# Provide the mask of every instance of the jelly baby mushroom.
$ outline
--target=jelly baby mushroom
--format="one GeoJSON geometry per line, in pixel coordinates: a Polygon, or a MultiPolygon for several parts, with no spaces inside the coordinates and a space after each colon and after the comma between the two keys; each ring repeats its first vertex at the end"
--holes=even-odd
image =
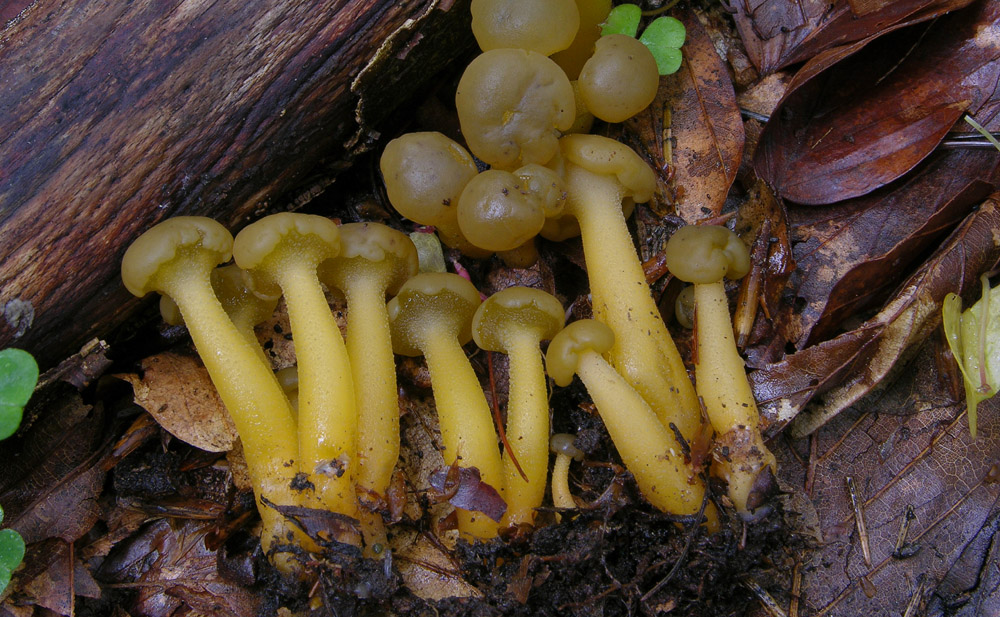
{"type": "MultiPolygon", "coordinates": [[[[492,415],[479,381],[461,345],[472,339],[471,326],[472,318],[480,303],[479,293],[469,281],[453,273],[421,273],[407,281],[387,306],[389,312],[393,345],[396,353],[408,356],[424,356],[429,370],[442,439],[444,460],[447,465],[478,469],[482,482],[501,492],[504,475],[492,415]]],[[[487,539],[497,536],[499,522],[481,512],[457,509],[458,530],[465,537],[487,539]]]]}
{"type": "Polygon", "coordinates": [[[475,161],[465,148],[453,140],[438,132],[416,132],[402,135],[387,144],[380,158],[380,167],[388,199],[395,210],[404,217],[421,225],[436,227],[441,242],[474,258],[487,257],[491,252],[473,246],[463,236],[457,223],[457,208],[459,198],[466,184],[479,173],[475,161]]]}
{"type": "MultiPolygon", "coordinates": [[[[703,483],[695,480],[693,471],[686,462],[679,443],[671,431],[662,425],[646,401],[602,356],[614,344],[614,334],[605,324],[592,320],[579,320],[568,325],[551,340],[546,355],[546,364],[549,374],[558,386],[569,386],[575,374],[579,376],[591,397],[625,466],[633,475],[641,493],[652,505],[664,512],[680,515],[694,515],[701,509],[705,491],[703,483]]],[[[705,508],[710,521],[714,520],[714,510],[705,508]]]]}
{"type": "Polygon", "coordinates": [[[723,277],[742,278],[751,268],[748,250],[736,234],[724,227],[706,225],[681,227],[668,241],[665,252],[666,264],[671,273],[679,279],[694,284],[695,328],[695,384],[716,434],[714,451],[725,453],[716,456],[712,466],[713,473],[728,481],[728,494],[739,514],[746,515],[762,504],[774,486],[775,458],[765,445],[760,431],[758,410],[735,341],[723,277]]]}
{"type": "Polygon", "coordinates": [[[472,153],[495,169],[513,170],[529,163],[545,164],[557,154],[559,135],[573,125],[576,115],[576,107],[572,85],[561,68],[550,59],[537,52],[519,49],[492,49],[483,53],[470,63],[461,77],[456,94],[456,105],[462,132],[472,153]]]}
{"type": "MultiPolygon", "coordinates": [[[[250,274],[255,287],[265,292],[281,291],[285,299],[297,361],[298,389],[298,437],[301,471],[308,483],[302,492],[305,505],[357,518],[357,502],[354,482],[357,475],[357,419],[353,381],[345,344],[318,277],[317,270],[320,263],[337,255],[340,250],[339,230],[334,222],[323,217],[298,213],[281,213],[268,216],[246,227],[237,234],[233,250],[236,263],[250,274]]],[[[356,540],[347,536],[338,539],[356,540]]]]}
{"type": "Polygon", "coordinates": [[[626,197],[641,203],[651,199],[656,185],[655,176],[650,168],[633,150],[614,140],[597,135],[565,135],[560,141],[564,161],[567,192],[566,215],[574,217],[579,224],[590,285],[595,318],[609,326],[614,333],[614,344],[608,355],[610,362],[647,401],[654,410],[665,428],[673,424],[689,443],[700,433],[701,413],[694,387],[652,296],[625,220],[622,205],[626,197]]]}
{"type": "MultiPolygon", "coordinates": [[[[323,263],[319,269],[320,278],[327,286],[341,290],[346,297],[348,310],[346,344],[352,372],[358,417],[358,450],[359,464],[357,483],[362,492],[385,497],[400,450],[399,407],[395,365],[385,296],[395,294],[403,283],[418,272],[417,250],[405,234],[378,223],[350,223],[340,227],[341,250],[338,256],[323,263]]],[[[368,546],[375,555],[385,545],[385,530],[380,515],[361,507],[359,511],[368,546]]]]}
{"type": "Polygon", "coordinates": [[[510,368],[506,434],[510,450],[503,457],[504,475],[503,492],[508,508],[501,526],[532,525],[536,514],[535,509],[541,506],[544,498],[548,467],[549,423],[548,389],[540,342],[551,338],[563,327],[565,315],[562,305],[554,296],[541,290],[525,287],[510,287],[490,296],[478,308],[473,319],[472,331],[475,342],[481,349],[509,354],[510,368]]]}
{"type": "Polygon", "coordinates": [[[295,532],[293,527],[273,506],[297,506],[299,497],[291,487],[298,468],[295,424],[289,405],[271,370],[230,320],[216,296],[210,281],[211,274],[217,265],[230,260],[233,238],[223,226],[209,218],[180,216],[169,219],[148,230],[133,242],[124,255],[121,272],[125,288],[140,297],[154,291],[167,295],[175,302],[209,374],[238,431],[262,522],[261,542],[264,550],[280,570],[289,574],[297,568],[288,553],[275,551],[290,540],[308,545],[308,539],[295,532]]]}

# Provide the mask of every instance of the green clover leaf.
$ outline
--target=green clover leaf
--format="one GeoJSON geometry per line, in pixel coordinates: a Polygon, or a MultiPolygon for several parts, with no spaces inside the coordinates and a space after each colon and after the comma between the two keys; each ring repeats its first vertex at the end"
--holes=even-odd
{"type": "Polygon", "coordinates": [[[658,18],[648,25],[639,39],[652,53],[656,61],[660,76],[674,73],[679,69],[682,59],[680,48],[685,42],[686,30],[682,22],[672,17],[663,16],[658,18]]]}
{"type": "Polygon", "coordinates": [[[641,15],[641,10],[637,5],[631,4],[624,4],[616,6],[612,9],[602,27],[602,36],[612,34],[623,34],[635,38],[636,36],[641,15]]]}
{"type": "Polygon", "coordinates": [[[0,439],[5,439],[14,433],[20,424],[23,412],[23,408],[30,398],[33,392],[38,379],[38,366],[31,354],[23,350],[10,348],[0,351],[0,439]]]}

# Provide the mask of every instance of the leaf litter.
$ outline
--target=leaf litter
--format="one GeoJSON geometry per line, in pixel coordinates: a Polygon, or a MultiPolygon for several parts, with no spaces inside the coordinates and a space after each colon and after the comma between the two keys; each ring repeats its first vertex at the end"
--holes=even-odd
{"type": "MultiPolygon", "coordinates": [[[[805,0],[781,12],[774,2],[756,6],[734,0],[735,21],[713,9],[680,9],[689,34],[684,70],[664,79],[656,109],[620,130],[623,139],[639,145],[661,177],[658,200],[637,208],[637,239],[663,307],[676,287],[654,261],[671,231],[685,222],[732,219],[745,241],[755,247],[759,286],[743,291],[750,372],[780,460],[782,495],[768,515],[752,523],[726,518],[721,532],[710,537],[644,504],[580,385],[554,393],[553,430],[574,433],[586,459],[571,468],[571,484],[581,507],[573,512],[543,511],[536,531],[517,530],[496,541],[471,545],[456,541],[448,516],[454,483],[449,486],[420,361],[401,364],[401,405],[404,445],[393,493],[379,506],[394,523],[393,551],[380,560],[364,559],[352,547],[328,542],[311,587],[281,581],[270,569],[253,536],[256,515],[236,453],[210,453],[218,429],[184,431],[191,418],[212,417],[213,403],[189,416],[196,370],[185,360],[158,365],[165,347],[184,357],[184,346],[156,333],[152,312],[115,339],[115,372],[131,373],[135,391],[118,380],[98,379],[109,367],[103,352],[68,360],[28,405],[26,427],[0,450],[15,466],[0,479],[0,499],[13,526],[29,540],[29,555],[0,606],[1,615],[84,614],[399,614],[513,615],[758,614],[779,609],[790,615],[990,614],[1000,603],[994,562],[998,543],[997,398],[980,404],[980,433],[972,440],[965,423],[963,393],[938,327],[944,294],[969,292],[1000,256],[1000,220],[997,216],[995,163],[969,151],[927,152],[905,165],[889,156],[874,163],[880,171],[874,193],[815,183],[831,207],[800,206],[782,199],[789,180],[822,180],[842,157],[895,125],[878,111],[900,108],[902,98],[930,89],[919,66],[905,69],[896,89],[856,89],[850,96],[873,114],[825,118],[819,126],[857,136],[760,180],[748,164],[755,149],[779,161],[773,139],[790,146],[805,143],[786,123],[790,103],[801,106],[811,83],[833,84],[836,70],[894,31],[911,42],[907,58],[934,58],[982,43],[970,59],[946,55],[938,64],[941,83],[953,83],[997,42],[989,23],[972,40],[953,33],[921,36],[911,27],[968,2],[835,2],[827,14],[805,0]],[[749,57],[763,74],[811,58],[804,68],[762,81],[741,59],[749,57]],[[665,100],[694,116],[662,113],[665,100]],[[435,472],[446,475],[438,493],[428,488],[435,472]],[[852,478],[859,505],[853,508],[845,478],[852,478]],[[753,100],[756,107],[739,122],[740,105],[753,100]],[[867,524],[863,537],[854,519],[861,512],[867,524]],[[760,147],[761,120],[771,116],[760,147]]],[[[589,312],[578,246],[542,244],[542,264],[526,273],[454,256],[484,290],[524,279],[557,292],[578,316],[589,312]]],[[[257,331],[276,369],[290,364],[294,353],[281,314],[257,331]]],[[[995,131],[996,85],[985,63],[968,104],[983,124],[995,131]]],[[[319,196],[309,209],[346,220],[357,216],[331,196],[319,196]]],[[[979,24],[999,3],[977,2],[947,19],[979,24]]],[[[371,200],[372,177],[362,170],[337,186],[371,200]]],[[[940,117],[928,134],[939,142],[959,117],[940,117]]],[[[291,511],[308,529],[328,529],[332,523],[291,511]]],[[[473,357],[485,389],[490,390],[490,362],[473,357]]],[[[506,384],[499,378],[492,386],[502,409],[506,384]]],[[[370,208],[390,224],[401,224],[384,208],[370,208]]],[[[689,342],[682,328],[674,329],[683,350],[689,342]]],[[[416,114],[429,129],[435,116],[416,114]]]]}

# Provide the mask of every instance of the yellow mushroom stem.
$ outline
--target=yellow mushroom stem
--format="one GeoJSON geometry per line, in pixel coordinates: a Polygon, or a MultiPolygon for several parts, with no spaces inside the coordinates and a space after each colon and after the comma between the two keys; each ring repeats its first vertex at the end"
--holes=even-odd
{"type": "Polygon", "coordinates": [[[557,455],[553,466],[551,482],[551,488],[553,504],[556,508],[567,509],[577,508],[577,505],[570,489],[568,476],[571,460],[583,460],[583,452],[574,445],[575,436],[565,433],[556,433],[550,439],[550,449],[557,455]]]}
{"type": "Polygon", "coordinates": [[[742,278],[751,268],[748,250],[739,237],[725,227],[705,225],[683,227],[673,234],[665,249],[666,263],[671,272],[681,280],[693,283],[694,291],[696,352],[695,357],[695,380],[697,390],[716,435],[712,473],[728,481],[728,494],[738,512],[745,514],[759,506],[774,486],[775,458],[765,445],[761,434],[759,414],[746,374],[744,363],[737,349],[723,277],[742,278]]]}
{"type": "MultiPolygon", "coordinates": [[[[581,320],[571,324],[553,338],[545,358],[549,373],[558,386],[568,386],[575,372],[579,376],[591,397],[625,466],[633,475],[642,494],[652,505],[665,512],[681,515],[692,515],[698,512],[703,501],[705,488],[686,461],[682,449],[675,436],[662,424],[645,400],[601,355],[612,346],[614,335],[607,326],[592,320],[581,320]]],[[[713,511],[707,513],[711,521],[714,516],[713,511]]]]}
{"type": "Polygon", "coordinates": [[[237,236],[234,246],[234,256],[239,266],[263,279],[262,285],[277,283],[285,298],[298,365],[298,419],[299,467],[315,489],[306,493],[306,504],[356,518],[357,419],[351,370],[344,341],[317,276],[317,264],[339,252],[339,234],[333,221],[318,216],[280,212],[245,227],[237,236]]]}
{"type": "Polygon", "coordinates": [[[566,135],[561,141],[566,167],[567,203],[565,212],[575,217],[580,227],[592,298],[595,319],[607,324],[615,334],[615,343],[606,356],[610,362],[652,407],[664,428],[674,425],[688,441],[692,440],[700,431],[701,415],[696,393],[679,353],[664,323],[647,283],[622,211],[622,200],[632,193],[636,201],[646,201],[652,196],[655,180],[650,169],[633,151],[613,140],[592,135],[566,135]]]}
{"type": "Polygon", "coordinates": [[[279,569],[287,573],[295,571],[296,566],[287,553],[271,554],[280,544],[297,543],[309,549],[314,547],[307,537],[265,501],[281,506],[298,506],[298,498],[291,486],[297,470],[297,451],[295,427],[289,404],[269,367],[263,363],[251,345],[231,322],[217,298],[210,282],[210,275],[216,264],[229,260],[232,238],[228,231],[215,221],[201,217],[174,217],[149,230],[128,248],[122,264],[122,277],[128,290],[139,297],[153,290],[170,296],[177,305],[194,343],[214,384],[238,431],[262,522],[261,542],[264,550],[279,569]]]}

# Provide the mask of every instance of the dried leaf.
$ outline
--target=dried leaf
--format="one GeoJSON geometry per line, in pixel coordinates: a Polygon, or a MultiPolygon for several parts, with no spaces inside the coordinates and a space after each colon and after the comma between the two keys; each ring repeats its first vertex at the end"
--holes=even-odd
{"type": "Polygon", "coordinates": [[[791,208],[789,212],[795,238],[794,253],[798,268],[795,311],[787,317],[787,332],[798,349],[827,339],[851,316],[877,304],[910,270],[915,261],[922,258],[977,204],[987,197],[1000,178],[1000,156],[984,150],[950,150],[936,154],[901,181],[867,196],[829,207],[817,208],[791,208]]]}
{"type": "Polygon", "coordinates": [[[905,30],[880,38],[841,62],[815,60],[819,67],[806,66],[795,80],[763,132],[754,160],[756,171],[783,197],[802,204],[825,204],[863,195],[903,175],[929,154],[966,109],[976,111],[996,89],[1000,78],[1000,39],[995,24],[1000,17],[1000,2],[984,2],[971,9],[947,16],[926,27],[905,30]]]}
{"type": "Polygon", "coordinates": [[[744,138],[743,125],[730,76],[706,31],[693,10],[689,9],[677,14],[687,30],[687,40],[683,49],[684,60],[680,69],[675,75],[663,78],[656,99],[649,107],[626,123],[638,151],[644,152],[657,171],[661,186],[661,194],[676,194],[676,212],[689,223],[718,215],[736,175],[743,152],[744,138]],[[671,160],[670,143],[674,144],[671,160]]]}
{"type": "Polygon", "coordinates": [[[735,0],[732,4],[735,11],[734,19],[751,61],[765,74],[812,57],[825,50],[888,33],[899,28],[926,21],[968,5],[972,0],[838,0],[832,2],[821,0],[798,0],[791,2],[780,0],[735,0]]]}
{"type": "Polygon", "coordinates": [[[447,468],[440,469],[430,477],[431,487],[455,507],[470,511],[481,512],[495,521],[500,522],[508,506],[496,489],[492,486],[482,481],[479,470],[474,467],[462,467],[453,465],[447,468]]]}
{"type": "Polygon", "coordinates": [[[142,378],[132,374],[121,376],[133,385],[136,403],[148,411],[163,428],[179,439],[201,449],[212,452],[224,452],[230,450],[238,436],[232,420],[218,395],[204,366],[197,357],[171,352],[165,352],[144,359],[141,364],[143,371],[142,378]]]}
{"type": "Polygon", "coordinates": [[[792,433],[801,436],[811,432],[872,390],[908,352],[912,344],[923,341],[940,323],[940,306],[947,293],[961,290],[977,281],[980,273],[990,268],[1000,257],[1000,210],[995,194],[961,224],[929,260],[903,283],[895,297],[874,317],[851,331],[788,356],[782,361],[750,373],[749,378],[762,412],[776,431],[798,416],[792,433]],[[813,405],[805,416],[798,413],[818,394],[825,394],[822,404],[813,405]]]}

